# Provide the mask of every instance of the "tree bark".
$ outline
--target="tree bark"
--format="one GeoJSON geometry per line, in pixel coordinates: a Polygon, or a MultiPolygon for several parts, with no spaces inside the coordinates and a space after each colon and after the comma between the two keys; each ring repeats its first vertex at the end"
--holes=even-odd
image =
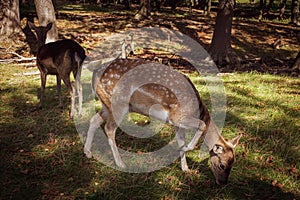
{"type": "Polygon", "coordinates": [[[283,19],[283,18],[285,11],[287,0],[282,0],[281,6],[280,7],[280,11],[279,18],[280,20],[283,19]]]}
{"type": "Polygon", "coordinates": [[[135,16],[134,19],[138,20],[147,19],[150,17],[150,0],[141,0],[140,4],[141,6],[140,10],[138,12],[135,16]]]}
{"type": "Polygon", "coordinates": [[[122,2],[125,8],[125,9],[130,10],[131,8],[131,0],[123,0],[123,2],[122,2]]]}
{"type": "Polygon", "coordinates": [[[211,46],[209,52],[216,64],[220,66],[224,64],[239,64],[239,60],[237,56],[233,50],[232,51],[231,42],[231,36],[232,24],[233,14],[234,4],[234,0],[220,0],[214,29],[211,46]]]}
{"type": "Polygon", "coordinates": [[[266,8],[266,4],[267,0],[260,0],[260,4],[259,9],[260,10],[259,13],[260,13],[258,19],[261,20],[265,12],[266,8]]]}
{"type": "Polygon", "coordinates": [[[269,3],[267,9],[267,13],[271,13],[270,12],[273,6],[274,0],[269,0],[269,3]]]}
{"type": "Polygon", "coordinates": [[[293,70],[297,69],[300,70],[300,52],[299,52],[296,58],[295,59],[295,60],[292,67],[293,70]]]}
{"type": "Polygon", "coordinates": [[[56,25],[56,18],[53,3],[52,5],[52,0],[34,0],[37,14],[39,23],[39,26],[47,26],[47,24],[51,22],[53,23],[52,28],[48,31],[47,36],[46,43],[52,42],[57,40],[58,39],[58,35],[56,25]]]}
{"type": "Polygon", "coordinates": [[[0,35],[6,35],[8,36],[14,33],[20,32],[21,31],[20,22],[19,4],[19,0],[3,0],[1,1],[0,10],[0,27],[1,27],[0,31],[0,35]]]}
{"type": "Polygon", "coordinates": [[[300,17],[299,8],[299,4],[298,0],[292,0],[291,16],[291,21],[293,24],[300,25],[300,17]]]}
{"type": "Polygon", "coordinates": [[[206,0],[206,3],[204,11],[205,11],[206,15],[206,16],[210,17],[211,11],[211,0],[206,0]]]}
{"type": "Polygon", "coordinates": [[[174,13],[175,11],[177,6],[178,0],[172,0],[171,3],[172,1],[171,5],[171,9],[174,13]]]}

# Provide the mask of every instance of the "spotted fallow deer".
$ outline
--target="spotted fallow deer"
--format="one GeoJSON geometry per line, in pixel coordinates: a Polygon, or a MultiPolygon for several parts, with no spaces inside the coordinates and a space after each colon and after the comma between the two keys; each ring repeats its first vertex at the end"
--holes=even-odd
{"type": "Polygon", "coordinates": [[[119,123],[127,112],[133,112],[139,113],[168,123],[174,126],[178,145],[181,162],[181,167],[183,171],[189,170],[187,165],[185,152],[193,149],[201,137],[205,137],[204,142],[208,148],[214,176],[217,184],[226,184],[232,167],[235,161],[235,154],[234,149],[238,143],[240,136],[236,137],[230,141],[226,141],[219,132],[210,115],[208,110],[202,101],[192,82],[185,76],[174,70],[170,70],[167,66],[155,64],[148,61],[137,59],[116,59],[106,67],[101,68],[93,73],[93,87],[102,103],[102,109],[91,118],[88,132],[84,147],[84,151],[87,157],[92,157],[91,149],[95,132],[97,128],[105,122],[104,130],[108,138],[108,142],[111,148],[115,162],[118,167],[125,168],[126,166],[119,154],[115,139],[115,133],[119,123]],[[196,133],[189,143],[190,144],[186,144],[185,133],[185,129],[196,129],[196,133]]]}
{"type": "Polygon", "coordinates": [[[81,115],[82,109],[82,88],[80,79],[81,73],[82,64],[85,58],[86,58],[85,51],[77,42],[68,39],[52,42],[45,44],[47,33],[52,27],[52,23],[49,23],[46,27],[42,26],[36,27],[32,22],[28,22],[29,27],[35,31],[38,41],[39,48],[37,54],[37,66],[40,72],[41,78],[41,87],[39,108],[42,108],[44,98],[44,94],[46,83],[46,79],[48,74],[52,75],[56,75],[57,83],[57,91],[59,99],[59,107],[62,107],[61,88],[61,78],[68,89],[71,96],[71,104],[70,117],[74,117],[75,98],[75,94],[74,87],[70,80],[70,73],[72,72],[75,79],[79,100],[79,107],[78,114],[81,115]]]}

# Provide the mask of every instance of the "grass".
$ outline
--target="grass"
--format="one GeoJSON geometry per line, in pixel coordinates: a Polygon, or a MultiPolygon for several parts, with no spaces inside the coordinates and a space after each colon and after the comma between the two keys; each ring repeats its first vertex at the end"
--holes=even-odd
{"type": "MultiPolygon", "coordinates": [[[[173,164],[154,172],[136,174],[121,172],[106,166],[95,160],[85,158],[83,154],[83,146],[72,119],[68,117],[69,107],[66,88],[64,86],[64,109],[59,109],[56,94],[55,77],[48,77],[44,110],[37,110],[38,101],[37,95],[40,85],[39,76],[18,76],[14,74],[38,70],[34,68],[26,68],[12,65],[0,65],[0,152],[0,177],[1,181],[0,199],[300,199],[299,163],[300,159],[299,130],[300,123],[299,104],[300,80],[292,77],[257,73],[238,73],[222,74],[227,98],[227,115],[222,134],[227,138],[232,138],[238,134],[243,134],[240,144],[236,149],[237,161],[231,174],[229,184],[222,187],[216,185],[210,169],[207,154],[203,150],[199,158],[199,148],[187,154],[189,167],[193,170],[187,174],[180,170],[180,161],[176,160],[173,164]]],[[[105,36],[124,29],[136,11],[120,11],[114,7],[83,6],[63,4],[60,10],[60,16],[57,23],[61,38],[75,38],[90,53],[105,36]]],[[[241,20],[242,16],[237,15],[234,25],[233,46],[242,57],[246,55],[251,58],[266,57],[277,58],[281,60],[294,58],[299,50],[295,29],[284,24],[279,24],[241,20]],[[283,46],[276,50],[271,49],[272,42],[281,35],[284,35],[283,46]]],[[[214,18],[208,19],[197,13],[188,13],[178,10],[177,14],[165,13],[153,14],[154,19],[162,19],[167,22],[183,22],[175,25],[186,34],[194,36],[205,44],[210,44],[213,30],[214,18]]],[[[136,140],[124,133],[118,135],[117,140],[121,147],[137,153],[152,151],[166,144],[174,135],[170,125],[159,129],[161,133],[150,138],[136,140]]],[[[192,74],[192,79],[206,104],[210,105],[208,92],[202,79],[192,74]]],[[[142,126],[148,123],[148,118],[131,114],[132,121],[142,126]]],[[[23,50],[15,52],[30,52],[21,45],[23,50]]],[[[33,7],[20,10],[34,11],[33,7]]],[[[274,64],[264,63],[273,68],[274,64]]],[[[245,17],[249,19],[249,12],[245,17]]]]}
{"type": "MultiPolygon", "coordinates": [[[[215,185],[213,176],[210,171],[207,156],[199,158],[199,149],[188,153],[188,162],[192,171],[186,174],[180,170],[180,163],[177,159],[173,164],[154,172],[134,174],[122,172],[108,167],[92,159],[84,158],[81,142],[75,128],[73,120],[68,117],[68,103],[65,97],[65,109],[59,109],[56,94],[54,77],[48,78],[45,107],[41,110],[36,109],[38,104],[37,93],[40,83],[39,76],[17,76],[13,74],[26,72],[37,69],[10,65],[1,65],[0,76],[0,111],[1,115],[0,122],[0,168],[1,186],[0,199],[295,199],[300,198],[299,166],[300,156],[300,145],[299,133],[300,119],[299,104],[300,80],[292,77],[257,73],[242,73],[222,74],[227,97],[227,115],[225,125],[222,134],[227,138],[231,138],[237,134],[244,134],[241,143],[237,148],[237,161],[230,177],[230,183],[223,187],[215,185]]],[[[144,139],[137,142],[122,139],[128,139],[125,133],[116,138],[125,146],[130,146],[135,152],[150,147],[153,140],[149,139],[148,144],[144,139]]],[[[198,89],[203,88],[203,83],[198,77],[192,77],[198,89]]],[[[144,123],[147,119],[137,116],[131,116],[136,123],[144,123]]],[[[209,103],[207,91],[201,89],[200,93],[205,102],[209,103]]],[[[167,128],[162,131],[165,135],[171,129],[167,128]]],[[[68,93],[64,88],[64,97],[68,93]]]]}

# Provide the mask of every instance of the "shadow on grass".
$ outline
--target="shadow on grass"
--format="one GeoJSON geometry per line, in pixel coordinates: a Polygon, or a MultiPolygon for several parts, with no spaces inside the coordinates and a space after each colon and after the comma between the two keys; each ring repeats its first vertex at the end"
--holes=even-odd
{"type": "Polygon", "coordinates": [[[0,144],[1,157],[0,162],[1,184],[1,199],[36,199],[51,198],[68,195],[76,188],[86,187],[89,183],[91,178],[91,174],[89,168],[91,164],[88,160],[84,158],[82,151],[82,145],[78,140],[78,136],[73,124],[68,117],[68,112],[57,108],[58,102],[52,99],[56,92],[55,87],[47,87],[45,102],[45,108],[41,110],[37,110],[37,101],[31,100],[36,96],[37,90],[30,88],[21,88],[7,87],[1,94],[6,96],[0,105],[7,110],[0,123],[1,136],[0,137],[1,146],[0,144]]]}
{"type": "MultiPolygon", "coordinates": [[[[283,191],[282,186],[274,182],[272,175],[268,178],[266,174],[276,172],[281,169],[275,168],[267,157],[255,159],[238,150],[237,155],[237,161],[231,174],[229,185],[223,186],[215,185],[213,176],[209,168],[207,159],[202,160],[189,158],[188,163],[192,171],[187,173],[181,171],[179,159],[173,164],[155,172],[138,174],[123,173],[84,157],[82,151],[82,146],[72,120],[68,119],[68,109],[61,110],[57,108],[58,101],[54,98],[56,91],[56,87],[47,87],[45,100],[46,100],[44,109],[40,111],[36,109],[38,100],[32,100],[36,97],[37,91],[36,86],[20,87],[7,86],[1,89],[2,100],[1,104],[3,117],[0,126],[1,131],[0,140],[1,157],[0,162],[1,184],[1,199],[43,199],[67,198],[108,199],[235,199],[241,198],[256,199],[298,199],[295,193],[283,191]]],[[[241,143],[253,150],[250,143],[256,144],[261,147],[261,153],[270,152],[272,139],[285,141],[289,139],[286,135],[274,134],[273,129],[261,128],[257,134],[256,123],[252,123],[237,116],[235,112],[229,111],[227,119],[230,126],[246,127],[248,136],[241,143]],[[253,141],[249,139],[259,137],[259,138],[253,141]]],[[[227,83],[228,89],[253,101],[249,106],[253,106],[263,110],[263,106],[254,102],[262,102],[268,105],[272,104],[288,113],[293,112],[288,106],[282,104],[278,101],[267,102],[254,95],[246,88],[232,87],[237,84],[247,85],[240,80],[239,83],[227,83]]],[[[298,153],[287,146],[282,153],[272,150],[272,155],[280,157],[289,165],[293,163],[289,158],[297,158],[298,153]]],[[[243,107],[248,103],[243,99],[236,96],[229,96],[228,103],[243,107]]],[[[285,124],[293,117],[298,117],[297,112],[284,120],[285,124]]],[[[275,118],[270,123],[280,127],[275,118]]],[[[280,173],[288,176],[289,172],[285,169],[280,173]]],[[[128,138],[121,135],[119,139],[128,138]]],[[[64,89],[64,98],[66,95],[66,89],[64,89]]],[[[65,97],[65,106],[68,104],[65,97]]],[[[129,141],[129,145],[135,146],[129,141]]],[[[276,147],[280,147],[278,142],[276,147]]]]}

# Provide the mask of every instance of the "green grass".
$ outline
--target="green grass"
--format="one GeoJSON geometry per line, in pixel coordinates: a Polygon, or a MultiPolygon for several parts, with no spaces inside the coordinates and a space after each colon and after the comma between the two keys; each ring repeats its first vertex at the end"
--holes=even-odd
{"type": "MultiPolygon", "coordinates": [[[[0,122],[0,176],[1,182],[0,199],[151,199],[295,199],[300,198],[299,166],[300,156],[300,141],[299,136],[300,112],[300,79],[291,77],[254,73],[235,73],[222,76],[227,94],[227,114],[225,126],[222,134],[227,138],[231,138],[237,134],[244,134],[240,144],[237,148],[237,161],[231,174],[229,184],[223,187],[215,185],[213,176],[210,171],[207,156],[199,158],[199,149],[188,153],[188,162],[192,171],[188,173],[181,172],[179,160],[163,169],[149,173],[134,174],[122,172],[108,167],[92,159],[84,158],[81,142],[75,128],[73,120],[68,117],[69,108],[66,97],[67,92],[64,86],[65,109],[59,109],[56,94],[54,77],[48,79],[44,109],[37,110],[38,99],[37,95],[40,85],[39,76],[14,76],[14,74],[37,70],[33,68],[26,69],[20,66],[8,65],[0,65],[0,111],[1,115],[0,122]]],[[[135,151],[143,150],[143,146],[151,149],[151,142],[157,142],[149,139],[148,144],[144,139],[137,142],[122,140],[127,138],[125,133],[116,138],[125,146],[130,146],[135,151]]],[[[209,106],[209,97],[200,78],[192,77],[205,101],[209,106]]],[[[143,122],[148,119],[137,116],[130,116],[136,123],[143,122]]],[[[160,134],[167,134],[172,130],[168,127],[160,134]]]]}

